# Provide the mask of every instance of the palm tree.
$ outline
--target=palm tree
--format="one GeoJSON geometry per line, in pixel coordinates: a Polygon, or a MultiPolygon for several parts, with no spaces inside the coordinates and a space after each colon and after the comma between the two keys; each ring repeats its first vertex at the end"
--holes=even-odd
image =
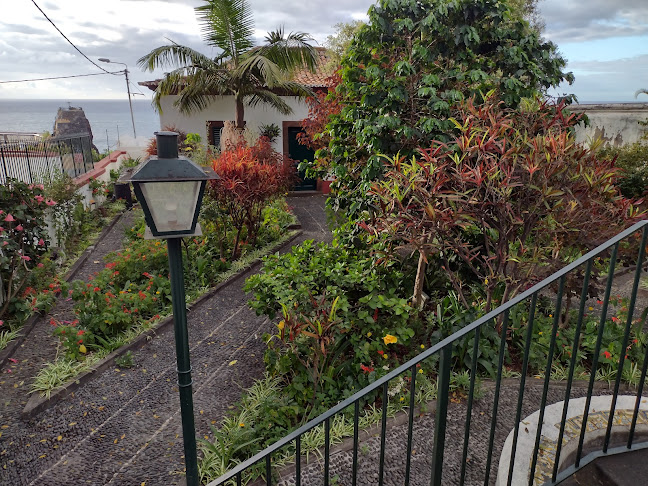
{"type": "Polygon", "coordinates": [[[268,33],[263,45],[255,47],[253,43],[253,24],[252,13],[247,0],[206,0],[206,4],[195,9],[202,28],[204,41],[210,46],[218,48],[221,52],[218,56],[212,59],[191,48],[173,42],[169,45],[158,47],[137,61],[143,70],[172,67],[173,71],[167,73],[159,84],[153,99],[157,108],[161,111],[161,98],[168,95],[180,95],[175,104],[181,112],[187,114],[205,109],[214,96],[234,95],[236,107],[235,122],[238,129],[244,128],[244,107],[267,103],[283,114],[289,114],[293,111],[278,93],[286,93],[301,97],[312,96],[312,90],[289,79],[294,70],[305,68],[314,71],[318,59],[316,51],[308,42],[312,39],[309,34],[298,32],[284,35],[283,27],[268,33]]]}

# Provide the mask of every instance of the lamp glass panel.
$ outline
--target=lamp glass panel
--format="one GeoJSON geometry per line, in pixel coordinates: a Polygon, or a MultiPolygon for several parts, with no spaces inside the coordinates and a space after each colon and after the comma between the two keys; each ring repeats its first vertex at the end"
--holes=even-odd
{"type": "Polygon", "coordinates": [[[200,191],[201,181],[184,181],[180,182],[153,182],[141,183],[140,186],[158,233],[162,233],[178,231],[187,231],[191,229],[200,191]]]}

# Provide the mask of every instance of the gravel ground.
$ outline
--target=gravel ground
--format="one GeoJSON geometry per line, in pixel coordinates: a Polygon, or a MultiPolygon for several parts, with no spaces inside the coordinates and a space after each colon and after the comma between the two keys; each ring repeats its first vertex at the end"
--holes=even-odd
{"type": "MultiPolygon", "coordinates": [[[[484,485],[493,405],[495,396],[493,384],[483,384],[480,398],[473,403],[465,481],[466,485],[484,485]]],[[[466,399],[451,401],[448,411],[442,485],[460,485],[467,408],[466,399]]],[[[434,431],[434,412],[414,417],[410,480],[412,486],[430,485],[434,431]]],[[[515,424],[515,413],[519,389],[519,380],[504,380],[499,395],[499,405],[492,459],[488,484],[495,484],[499,459],[504,442],[515,424]]],[[[385,486],[399,486],[405,484],[405,475],[408,426],[406,421],[403,425],[388,426],[386,434],[385,460],[383,482],[385,486]]],[[[357,486],[373,486],[379,483],[380,434],[379,429],[373,436],[359,442],[357,486]]],[[[330,478],[336,477],[335,486],[350,486],[352,482],[352,449],[331,453],[330,478]]],[[[530,380],[525,388],[521,418],[526,417],[538,409],[542,394],[542,380],[530,380]]],[[[310,486],[323,486],[323,461],[316,460],[302,467],[302,484],[310,486]]],[[[552,383],[546,400],[548,404],[564,400],[565,388],[563,383],[552,383]]],[[[586,396],[587,388],[581,384],[572,389],[571,398],[586,396]]],[[[278,486],[293,486],[295,482],[294,473],[285,477],[279,482],[278,486]]],[[[608,394],[607,388],[599,388],[595,394],[608,394]]]]}
{"type": "MultiPolygon", "coordinates": [[[[27,423],[20,420],[19,415],[26,401],[30,379],[41,364],[31,363],[35,350],[52,341],[47,317],[15,356],[19,362],[10,373],[2,373],[2,414],[0,420],[0,483],[16,485],[74,485],[83,484],[104,485],[161,485],[182,483],[183,449],[176,374],[175,350],[173,332],[161,332],[134,352],[136,367],[126,370],[112,368],[100,374],[70,397],[44,412],[36,420],[27,423]]],[[[229,407],[241,397],[241,390],[263,375],[263,343],[259,337],[271,327],[267,319],[258,316],[246,306],[250,296],[242,291],[243,280],[239,280],[194,308],[188,316],[194,389],[194,404],[198,437],[209,435],[211,423],[218,423],[225,415],[229,407]]],[[[294,244],[309,239],[330,241],[324,210],[324,196],[289,198],[289,202],[303,227],[303,234],[294,244]]],[[[101,260],[99,244],[96,252],[89,258],[78,278],[86,278],[103,266],[92,263],[101,260]]],[[[125,223],[116,227],[108,237],[120,242],[125,223]]]]}

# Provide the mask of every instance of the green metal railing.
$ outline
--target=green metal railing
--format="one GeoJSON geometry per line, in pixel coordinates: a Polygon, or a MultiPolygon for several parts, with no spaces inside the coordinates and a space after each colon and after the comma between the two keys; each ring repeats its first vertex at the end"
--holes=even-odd
{"type": "Polygon", "coordinates": [[[557,484],[597,457],[646,447],[647,443],[636,438],[637,423],[643,416],[640,407],[648,365],[648,346],[642,351],[643,360],[635,365],[641,370],[636,388],[623,393],[633,395],[634,406],[626,411],[629,421],[623,432],[623,445],[618,447],[619,435],[617,403],[621,393],[625,356],[635,319],[639,286],[648,238],[648,220],[634,225],[551,276],[446,338],[254,456],[208,485],[244,484],[250,479],[250,470],[265,466],[263,485],[277,484],[279,469],[272,462],[288,448],[294,452],[294,466],[289,476],[295,485],[422,484],[440,485],[453,484],[557,484]],[[627,307],[627,320],[616,325],[624,327],[614,382],[604,391],[594,382],[599,367],[614,281],[624,272],[617,271],[621,253],[634,255],[626,265],[635,266],[627,307]],[[431,359],[438,359],[436,404],[433,424],[414,426],[418,414],[415,399],[419,364],[431,359]],[[603,274],[604,288],[594,349],[589,358],[588,379],[578,382],[576,371],[583,354],[582,339],[591,302],[592,286],[599,273],[603,274]],[[530,365],[530,352],[534,338],[534,322],[538,317],[540,301],[553,301],[553,325],[546,355],[546,366],[533,375],[530,365]],[[551,379],[561,320],[570,306],[578,310],[566,379],[559,383],[551,379]],[[359,419],[369,397],[383,397],[379,436],[375,438],[377,460],[359,452],[360,442],[359,419]],[[353,418],[352,448],[344,453],[353,456],[349,461],[331,461],[331,424],[339,413],[353,418]],[[499,330],[497,367],[488,383],[478,384],[480,347],[486,327],[499,330]],[[404,376],[409,385],[408,417],[397,427],[388,426],[389,384],[404,376]],[[472,350],[467,364],[470,376],[468,390],[458,399],[451,396],[451,371],[453,367],[453,350],[459,346],[472,350]],[[505,358],[509,356],[511,317],[523,311],[526,318],[519,349],[517,380],[505,380],[505,358]],[[602,443],[592,441],[587,432],[593,425],[591,408],[593,396],[612,395],[606,411],[607,422],[602,443]],[[325,435],[324,446],[316,461],[304,464],[302,441],[304,434],[323,426],[325,435]],[[549,455],[543,427],[552,402],[562,408],[555,426],[559,433],[554,448],[549,455]],[[582,396],[586,402],[576,419],[568,414],[568,402],[582,396]],[[377,476],[367,477],[362,461],[375,461],[377,476]],[[571,306],[567,285],[578,281],[580,289],[572,292],[578,303],[571,306]],[[535,426],[524,418],[536,411],[535,426]],[[524,440],[528,455],[520,454],[524,440]],[[508,461],[508,468],[500,466],[500,461],[508,461]],[[433,437],[429,446],[425,446],[427,437],[433,437]],[[503,447],[508,434],[508,448],[503,447]],[[564,453],[569,443],[570,453],[564,453]]]}

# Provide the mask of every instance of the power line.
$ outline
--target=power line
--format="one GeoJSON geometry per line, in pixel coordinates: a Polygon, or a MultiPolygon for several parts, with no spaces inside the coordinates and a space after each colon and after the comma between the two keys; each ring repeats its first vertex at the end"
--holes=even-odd
{"type": "Polygon", "coordinates": [[[4,81],[0,81],[0,84],[15,83],[27,82],[49,80],[60,79],[75,78],[80,77],[95,76],[109,74],[113,74],[122,73],[122,71],[110,72],[106,71],[105,73],[97,73],[74,75],[66,76],[50,77],[30,79],[14,80],[4,81]]]}
{"type": "Polygon", "coordinates": [[[96,63],[87,56],[77,47],[70,40],[54,23],[45,13],[36,2],[35,0],[32,0],[32,2],[36,7],[43,15],[54,27],[66,40],[75,49],[85,58],[95,66],[106,73],[111,74],[115,74],[108,71],[96,63]]]}

